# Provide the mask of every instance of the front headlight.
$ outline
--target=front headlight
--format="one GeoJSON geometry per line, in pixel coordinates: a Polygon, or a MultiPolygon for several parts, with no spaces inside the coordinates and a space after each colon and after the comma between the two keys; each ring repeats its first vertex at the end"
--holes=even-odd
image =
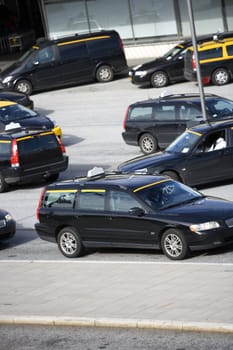
{"type": "Polygon", "coordinates": [[[147,174],[148,173],[148,169],[146,168],[141,168],[143,169],[138,169],[133,172],[136,174],[147,174]]]}
{"type": "Polygon", "coordinates": [[[8,76],[1,81],[5,84],[9,82],[13,79],[13,76],[8,76]]]}
{"type": "Polygon", "coordinates": [[[147,75],[147,71],[136,71],[135,74],[135,76],[138,76],[143,77],[147,75]]]}
{"type": "Polygon", "coordinates": [[[12,216],[10,214],[6,214],[5,217],[6,222],[7,221],[11,221],[12,220],[12,216]]]}
{"type": "Polygon", "coordinates": [[[218,228],[220,227],[220,224],[216,221],[209,221],[211,222],[207,222],[199,224],[194,224],[189,226],[189,227],[191,231],[196,233],[201,231],[205,231],[218,228]]]}

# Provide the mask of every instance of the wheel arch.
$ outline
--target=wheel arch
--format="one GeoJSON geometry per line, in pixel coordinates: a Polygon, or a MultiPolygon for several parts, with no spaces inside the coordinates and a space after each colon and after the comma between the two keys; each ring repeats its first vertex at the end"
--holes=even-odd
{"type": "Polygon", "coordinates": [[[76,227],[71,223],[64,223],[56,227],[55,232],[55,236],[56,242],[58,242],[58,238],[59,232],[63,229],[67,227],[69,227],[73,229],[79,233],[76,227]]]}

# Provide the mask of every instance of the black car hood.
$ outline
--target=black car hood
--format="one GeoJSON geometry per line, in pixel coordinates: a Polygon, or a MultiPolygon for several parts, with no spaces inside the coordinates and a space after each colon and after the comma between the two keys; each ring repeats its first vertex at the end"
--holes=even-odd
{"type": "MultiPolygon", "coordinates": [[[[38,116],[28,118],[20,119],[13,122],[14,123],[18,123],[23,127],[28,127],[38,129],[42,129],[42,128],[46,129],[50,129],[54,128],[54,124],[51,119],[45,116],[40,115],[36,115],[38,116]]],[[[6,123],[5,123],[6,125],[8,124],[6,123]]]]}
{"type": "Polygon", "coordinates": [[[140,156],[132,159],[120,164],[117,169],[123,172],[134,172],[135,170],[153,167],[156,167],[166,163],[166,164],[170,161],[175,161],[176,159],[179,160],[182,156],[182,159],[185,155],[178,153],[169,153],[165,151],[164,152],[160,152],[153,154],[145,156],[140,156]]]}
{"type": "Polygon", "coordinates": [[[13,75],[21,71],[22,69],[22,65],[20,65],[20,64],[16,62],[12,64],[3,70],[1,71],[0,75],[3,79],[4,78],[9,75],[13,75]]]}
{"type": "Polygon", "coordinates": [[[157,58],[151,61],[147,62],[146,62],[140,66],[137,70],[144,70],[148,69],[153,68],[157,65],[161,64],[165,62],[166,62],[166,58],[162,57],[158,57],[160,58],[157,58]]]}
{"type": "Polygon", "coordinates": [[[161,209],[161,214],[165,216],[169,220],[174,220],[178,222],[186,222],[187,224],[196,223],[201,223],[209,221],[216,221],[221,222],[224,220],[232,218],[232,225],[233,223],[233,203],[230,201],[209,196],[207,197],[202,197],[198,199],[194,200],[190,202],[175,206],[170,206],[172,207],[162,210],[161,209]]]}

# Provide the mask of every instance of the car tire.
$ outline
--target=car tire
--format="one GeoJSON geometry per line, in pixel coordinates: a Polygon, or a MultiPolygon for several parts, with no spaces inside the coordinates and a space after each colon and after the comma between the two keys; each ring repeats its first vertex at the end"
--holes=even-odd
{"type": "Polygon", "coordinates": [[[215,70],[212,75],[212,79],[211,79],[213,84],[219,86],[227,84],[230,80],[230,75],[228,71],[224,68],[219,68],[215,70]]]}
{"type": "Polygon", "coordinates": [[[160,88],[165,86],[168,85],[168,81],[169,81],[168,77],[166,73],[162,71],[156,71],[151,77],[151,83],[152,87],[160,88]]]}
{"type": "Polygon", "coordinates": [[[15,90],[19,92],[23,93],[27,95],[31,95],[32,91],[32,84],[27,80],[19,80],[15,85],[15,90]]]}
{"type": "Polygon", "coordinates": [[[150,154],[156,152],[158,148],[158,144],[156,138],[152,135],[150,133],[146,133],[142,135],[139,140],[139,146],[141,150],[144,154],[150,154]]]}
{"type": "Polygon", "coordinates": [[[83,247],[82,242],[76,230],[72,227],[65,227],[60,231],[58,235],[57,242],[59,249],[63,255],[69,258],[73,258],[80,257],[83,253],[83,247]]]}
{"type": "Polygon", "coordinates": [[[101,83],[109,82],[113,80],[114,75],[113,71],[111,67],[107,65],[103,65],[99,67],[96,72],[96,78],[98,82],[103,82],[101,83]]]}
{"type": "Polygon", "coordinates": [[[166,171],[161,174],[167,176],[176,181],[181,182],[182,182],[178,174],[172,171],[166,171]]]}
{"type": "Polygon", "coordinates": [[[0,193],[7,192],[9,188],[9,185],[6,183],[4,178],[2,174],[0,172],[0,193]]]}
{"type": "Polygon", "coordinates": [[[186,240],[183,234],[180,230],[172,228],[167,230],[166,230],[162,236],[161,243],[161,245],[163,252],[169,259],[174,260],[181,260],[186,258],[190,255],[190,251],[186,240]]]}

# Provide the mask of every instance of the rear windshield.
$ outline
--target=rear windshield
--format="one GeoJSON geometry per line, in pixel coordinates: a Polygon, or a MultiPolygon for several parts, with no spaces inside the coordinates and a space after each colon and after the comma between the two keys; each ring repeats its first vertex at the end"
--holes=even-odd
{"type": "Polygon", "coordinates": [[[21,155],[30,154],[34,152],[41,152],[41,150],[47,151],[59,147],[58,144],[57,140],[54,134],[50,134],[46,135],[36,135],[32,137],[23,138],[18,140],[18,149],[21,155]]]}

